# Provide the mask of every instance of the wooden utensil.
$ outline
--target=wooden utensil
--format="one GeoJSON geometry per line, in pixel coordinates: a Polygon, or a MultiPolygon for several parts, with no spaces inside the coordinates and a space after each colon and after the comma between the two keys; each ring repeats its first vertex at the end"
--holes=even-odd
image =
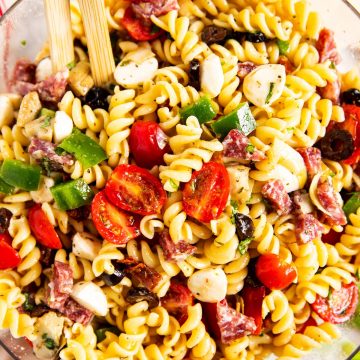
{"type": "Polygon", "coordinates": [[[74,61],[74,50],[72,32],[71,28],[70,9],[69,0],[44,0],[45,9],[50,42],[50,50],[53,72],[58,72],[74,61]]]}

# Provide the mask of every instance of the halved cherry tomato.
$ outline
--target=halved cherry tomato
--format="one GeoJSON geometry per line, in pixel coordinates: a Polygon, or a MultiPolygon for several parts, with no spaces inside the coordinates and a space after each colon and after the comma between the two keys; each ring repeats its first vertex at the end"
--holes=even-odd
{"type": "Polygon", "coordinates": [[[168,143],[168,138],[157,123],[153,121],[137,121],[132,126],[129,138],[129,142],[130,150],[133,155],[137,165],[146,168],[150,169],[154,166],[163,164],[164,162],[163,158],[164,154],[170,151],[170,147],[168,143]]]}
{"type": "Polygon", "coordinates": [[[143,215],[148,215],[157,213],[160,211],[166,200],[166,193],[163,188],[161,182],[147,170],[146,170],[134,165],[128,165],[124,164],[116,167],[107,182],[105,188],[105,192],[108,199],[115,205],[124,210],[143,215]]]}
{"type": "Polygon", "coordinates": [[[242,289],[241,294],[244,304],[244,314],[250,317],[254,318],[257,328],[253,335],[260,335],[262,330],[262,325],[263,321],[262,316],[262,304],[265,297],[266,290],[264,286],[254,287],[247,286],[242,289]]]}
{"type": "Polygon", "coordinates": [[[148,41],[153,40],[159,37],[164,31],[151,25],[147,26],[142,19],[136,17],[134,12],[130,5],[125,11],[124,16],[121,21],[121,23],[129,33],[131,37],[135,40],[140,41],[148,41]]]}
{"type": "Polygon", "coordinates": [[[297,274],[295,268],[284,261],[276,254],[262,254],[258,259],[256,263],[255,268],[256,275],[261,282],[267,287],[272,290],[281,290],[287,287],[296,279],[297,274]]]}
{"type": "Polygon", "coordinates": [[[220,328],[218,324],[217,313],[217,303],[208,303],[204,302],[200,305],[202,305],[203,312],[203,316],[202,320],[206,326],[207,331],[216,339],[221,339],[221,333],[220,328]]]}
{"type": "Polygon", "coordinates": [[[334,245],[339,242],[342,234],[342,232],[335,232],[335,231],[331,229],[327,234],[323,234],[321,238],[321,239],[324,243],[328,243],[329,244],[334,245]]]}
{"type": "Polygon", "coordinates": [[[349,284],[342,284],[342,287],[338,290],[331,290],[326,298],[317,295],[315,302],[311,305],[313,310],[325,321],[335,324],[342,323],[348,321],[355,312],[357,306],[358,300],[358,289],[356,283],[351,283],[349,284]]]}
{"type": "Polygon", "coordinates": [[[111,243],[120,244],[124,244],[140,235],[139,227],[136,220],[133,215],[126,213],[115,206],[107,199],[104,190],[95,195],[92,204],[92,209],[91,207],[92,218],[96,228],[102,237],[111,243]]]}
{"type": "Polygon", "coordinates": [[[357,148],[352,154],[352,155],[343,161],[345,164],[352,165],[357,164],[360,160],[360,148],[357,148]]]}
{"type": "Polygon", "coordinates": [[[230,182],[228,173],[224,165],[211,161],[204,164],[200,170],[193,173],[190,181],[185,184],[183,195],[183,204],[186,214],[202,222],[208,222],[219,217],[225,208],[229,196],[230,188],[230,182]]]}
{"type": "Polygon", "coordinates": [[[0,270],[10,269],[19,265],[21,261],[21,259],[17,251],[12,247],[11,242],[12,244],[12,239],[7,231],[6,233],[0,234],[0,270]]]}
{"type": "Polygon", "coordinates": [[[29,210],[28,217],[30,227],[35,237],[38,242],[46,247],[53,249],[61,249],[62,245],[61,241],[53,226],[50,222],[45,213],[42,209],[40,204],[36,204],[29,210]]]}
{"type": "Polygon", "coordinates": [[[189,306],[192,306],[194,302],[194,298],[192,294],[189,289],[185,286],[175,281],[171,281],[170,287],[165,296],[161,298],[161,306],[162,306],[182,324],[186,321],[188,315],[187,311],[189,306]]]}

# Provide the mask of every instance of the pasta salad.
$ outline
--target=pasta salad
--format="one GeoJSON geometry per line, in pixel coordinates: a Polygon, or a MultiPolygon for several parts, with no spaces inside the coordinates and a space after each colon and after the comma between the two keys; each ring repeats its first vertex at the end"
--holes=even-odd
{"type": "Polygon", "coordinates": [[[359,290],[360,236],[360,74],[354,69],[342,74],[337,67],[341,61],[332,30],[323,27],[321,19],[306,0],[105,0],[106,14],[116,66],[112,82],[103,87],[95,86],[79,4],[70,0],[75,61],[54,75],[47,43],[34,60],[20,59],[15,66],[8,93],[0,94],[0,315],[0,329],[9,329],[13,338],[25,337],[38,359],[124,359],[261,360],[273,354],[281,360],[299,359],[324,344],[330,344],[341,336],[337,324],[351,322],[360,327],[359,290]]]}

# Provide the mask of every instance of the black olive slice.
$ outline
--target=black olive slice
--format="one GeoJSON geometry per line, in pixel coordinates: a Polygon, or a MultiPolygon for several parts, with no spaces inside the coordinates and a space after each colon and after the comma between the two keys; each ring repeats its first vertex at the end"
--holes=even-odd
{"type": "Polygon", "coordinates": [[[108,110],[109,106],[107,99],[110,94],[109,90],[99,87],[92,87],[85,96],[84,99],[84,103],[88,105],[94,110],[100,108],[106,110],[108,110]]]}
{"type": "Polygon", "coordinates": [[[339,129],[334,128],[325,135],[321,140],[317,142],[315,146],[321,150],[322,157],[335,161],[340,161],[345,159],[349,157],[353,153],[354,149],[354,142],[351,134],[347,130],[339,129]]]}
{"type": "Polygon", "coordinates": [[[215,43],[219,43],[221,42],[227,37],[228,33],[227,29],[220,27],[212,25],[208,26],[206,26],[203,30],[201,34],[201,40],[207,44],[210,45],[215,43]]]}
{"type": "Polygon", "coordinates": [[[133,304],[143,301],[147,301],[150,308],[152,308],[158,306],[159,302],[157,295],[153,293],[146,288],[142,287],[133,287],[135,288],[130,288],[125,298],[128,303],[133,304]]]}
{"type": "Polygon", "coordinates": [[[236,231],[239,241],[241,241],[252,237],[254,232],[254,225],[252,220],[249,216],[239,213],[235,213],[237,214],[234,214],[236,229],[236,231]]]}
{"type": "Polygon", "coordinates": [[[10,222],[12,216],[12,212],[9,210],[5,208],[0,208],[0,233],[2,234],[6,232],[8,230],[10,222]]]}
{"type": "Polygon", "coordinates": [[[353,88],[343,92],[341,95],[341,99],[342,103],[344,103],[353,105],[360,106],[360,90],[355,88],[353,88]]]}
{"type": "Polygon", "coordinates": [[[113,274],[109,274],[103,273],[101,276],[106,285],[110,286],[114,286],[120,283],[120,282],[125,276],[125,274],[123,270],[115,266],[115,269],[113,274]]]}
{"type": "Polygon", "coordinates": [[[190,62],[189,77],[189,85],[193,87],[197,90],[199,91],[200,89],[200,64],[199,60],[195,59],[194,59],[190,62]]]}

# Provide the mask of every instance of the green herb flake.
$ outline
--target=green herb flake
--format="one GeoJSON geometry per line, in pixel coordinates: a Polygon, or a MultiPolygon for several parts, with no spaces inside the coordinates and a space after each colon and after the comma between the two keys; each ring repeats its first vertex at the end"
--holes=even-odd
{"type": "Polygon", "coordinates": [[[295,127],[289,127],[285,129],[287,130],[285,131],[291,132],[295,130],[295,127]]]}
{"type": "Polygon", "coordinates": [[[72,61],[66,65],[69,70],[72,70],[76,65],[75,60],[72,61]]]}
{"type": "Polygon", "coordinates": [[[251,144],[248,144],[245,149],[247,153],[252,154],[255,152],[255,146],[251,144]]]}
{"type": "Polygon", "coordinates": [[[40,128],[45,128],[49,126],[51,122],[51,120],[52,118],[48,116],[44,119],[43,123],[40,128]]]}
{"type": "Polygon", "coordinates": [[[27,41],[25,40],[23,40],[20,42],[22,46],[26,46],[27,45],[27,41]]]}
{"type": "Polygon", "coordinates": [[[274,82],[270,82],[269,89],[269,91],[266,98],[265,103],[268,104],[273,94],[273,91],[275,84],[274,82]]]}
{"type": "Polygon", "coordinates": [[[329,174],[330,177],[335,177],[336,174],[335,173],[331,171],[329,174]]]}
{"type": "Polygon", "coordinates": [[[282,55],[286,55],[289,49],[289,43],[288,41],[284,41],[279,39],[277,39],[277,45],[279,49],[280,54],[282,55]]]}
{"type": "Polygon", "coordinates": [[[232,214],[230,218],[230,223],[234,225],[236,223],[235,216],[238,212],[238,202],[235,200],[231,199],[230,202],[230,204],[232,208],[232,214]]]}
{"type": "Polygon", "coordinates": [[[170,186],[176,191],[178,190],[179,186],[173,179],[169,179],[170,186]]]}
{"type": "Polygon", "coordinates": [[[122,67],[127,65],[131,63],[131,61],[130,60],[126,60],[121,62],[120,62],[119,66],[121,66],[122,67]]]}
{"type": "Polygon", "coordinates": [[[332,69],[336,69],[335,63],[332,61],[331,60],[330,67],[332,69]]]}
{"type": "Polygon", "coordinates": [[[56,345],[54,340],[52,338],[48,337],[46,333],[45,332],[42,336],[42,338],[44,341],[45,347],[50,350],[51,350],[55,349],[56,345]]]}
{"type": "Polygon", "coordinates": [[[30,311],[34,310],[34,304],[30,297],[30,294],[28,293],[24,293],[25,299],[24,303],[23,304],[23,309],[26,311],[30,311]]]}
{"type": "Polygon", "coordinates": [[[241,241],[240,242],[238,248],[241,255],[243,255],[248,251],[248,247],[251,242],[252,242],[253,238],[249,237],[241,241]]]}

